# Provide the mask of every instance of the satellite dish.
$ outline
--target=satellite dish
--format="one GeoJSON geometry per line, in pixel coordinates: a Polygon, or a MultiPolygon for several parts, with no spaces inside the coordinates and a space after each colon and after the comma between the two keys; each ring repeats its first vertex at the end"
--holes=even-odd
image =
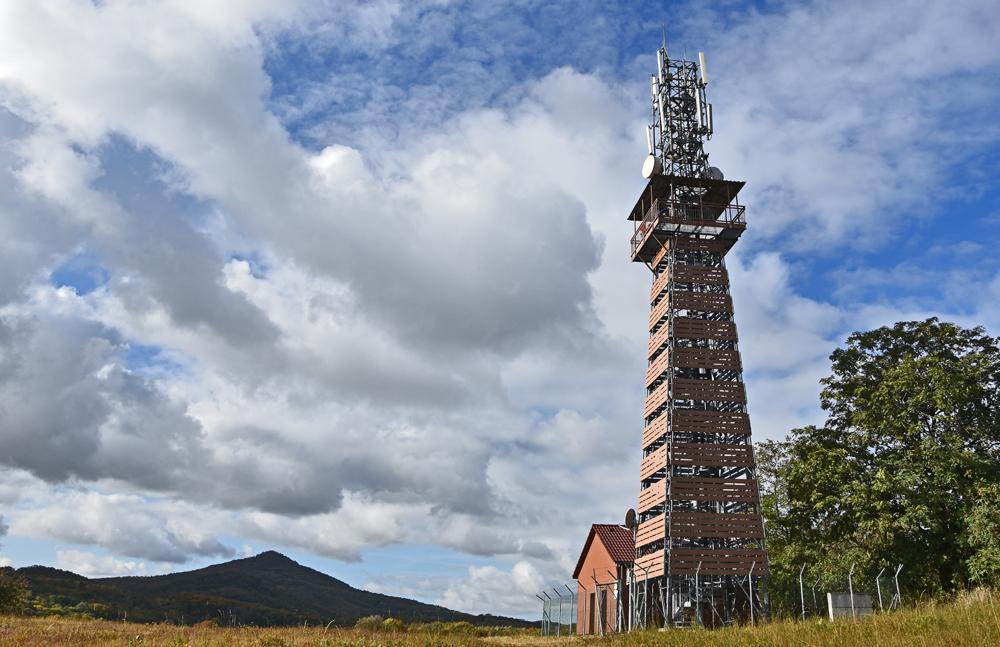
{"type": "Polygon", "coordinates": [[[644,178],[651,178],[652,176],[661,172],[662,166],[660,161],[655,155],[649,155],[645,160],[642,167],[642,174],[644,178]]]}
{"type": "Polygon", "coordinates": [[[625,516],[625,526],[633,530],[637,525],[636,521],[636,514],[635,510],[630,508],[627,512],[625,516]]]}
{"type": "Polygon", "coordinates": [[[707,175],[709,179],[714,180],[724,180],[724,175],[722,171],[718,167],[710,166],[707,170],[707,175]]]}

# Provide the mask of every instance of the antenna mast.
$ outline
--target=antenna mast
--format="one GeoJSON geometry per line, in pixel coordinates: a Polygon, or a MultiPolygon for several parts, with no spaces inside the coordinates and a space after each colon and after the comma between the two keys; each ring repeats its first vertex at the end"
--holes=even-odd
{"type": "Polygon", "coordinates": [[[648,160],[644,167],[644,176],[648,178],[657,173],[693,178],[709,177],[708,155],[704,150],[704,141],[712,137],[712,106],[707,102],[706,89],[708,82],[704,53],[699,53],[699,63],[668,58],[665,35],[661,47],[657,52],[657,73],[651,77],[650,86],[652,120],[647,129],[648,154],[655,160],[648,160]]]}

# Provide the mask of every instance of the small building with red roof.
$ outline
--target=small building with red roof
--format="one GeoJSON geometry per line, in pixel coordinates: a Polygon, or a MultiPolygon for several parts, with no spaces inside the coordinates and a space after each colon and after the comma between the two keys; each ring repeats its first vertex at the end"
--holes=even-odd
{"type": "Polygon", "coordinates": [[[602,634],[621,631],[628,614],[628,574],[635,558],[634,533],[628,527],[616,524],[593,524],[591,528],[573,574],[578,583],[577,634],[602,634]]]}

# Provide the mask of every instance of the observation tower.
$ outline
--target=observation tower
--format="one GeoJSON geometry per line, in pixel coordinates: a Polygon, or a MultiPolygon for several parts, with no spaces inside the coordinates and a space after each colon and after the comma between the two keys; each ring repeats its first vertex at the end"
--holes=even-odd
{"type": "Polygon", "coordinates": [[[704,143],[713,133],[713,106],[707,102],[708,77],[703,53],[697,62],[669,58],[665,44],[657,53],[657,73],[650,79],[652,122],[647,128],[648,155],[642,169],[648,182],[627,218],[635,224],[630,249],[632,261],[645,264],[652,272],[642,455],[635,535],[636,558],[629,590],[630,626],[718,626],[759,620],[767,612],[766,581],[768,566],[756,469],[738,339],[725,257],[746,228],[745,211],[737,196],[745,182],[725,179],[718,169],[709,165],[704,143]]]}

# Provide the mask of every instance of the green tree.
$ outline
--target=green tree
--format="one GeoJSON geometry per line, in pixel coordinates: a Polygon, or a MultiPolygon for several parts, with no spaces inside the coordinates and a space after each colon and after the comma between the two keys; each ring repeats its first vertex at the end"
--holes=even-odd
{"type": "Polygon", "coordinates": [[[777,608],[798,609],[797,574],[799,565],[809,563],[812,577],[820,574],[826,586],[843,586],[851,563],[857,562],[857,581],[868,583],[883,566],[904,563],[906,591],[911,594],[937,595],[961,588],[986,576],[972,574],[973,556],[980,552],[984,561],[992,548],[974,539],[971,524],[977,509],[985,528],[991,518],[985,509],[988,489],[1000,483],[1000,348],[981,328],[966,329],[932,318],[854,334],[831,355],[832,375],[822,380],[821,405],[829,414],[825,426],[794,429],[785,441],[763,443],[758,450],[774,582],[771,589],[777,608]]]}
{"type": "Polygon", "coordinates": [[[4,614],[17,613],[23,610],[28,598],[28,588],[26,583],[11,567],[0,568],[0,614],[4,614]]]}
{"type": "Polygon", "coordinates": [[[973,552],[969,562],[969,571],[970,579],[977,584],[993,586],[1000,586],[1000,486],[993,484],[980,488],[978,499],[972,508],[968,518],[969,534],[969,544],[973,552]]]}

